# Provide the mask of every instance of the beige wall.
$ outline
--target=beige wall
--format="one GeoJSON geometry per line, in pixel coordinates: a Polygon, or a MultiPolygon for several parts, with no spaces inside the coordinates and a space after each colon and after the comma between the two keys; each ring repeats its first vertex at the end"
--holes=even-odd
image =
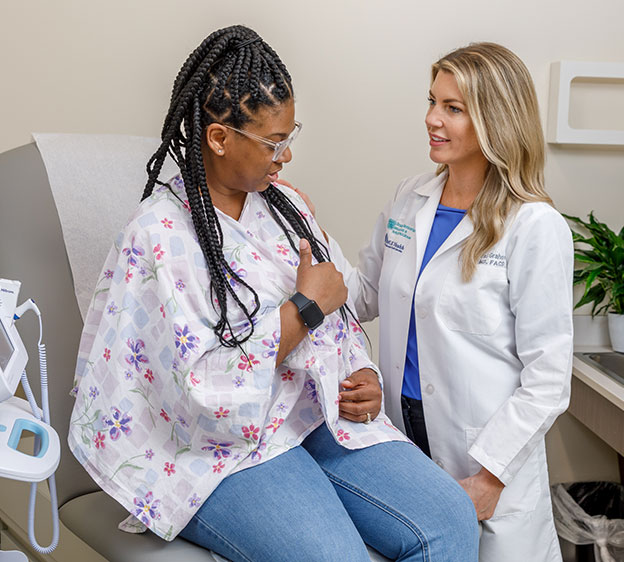
{"type": "MultiPolygon", "coordinates": [[[[320,221],[343,245],[346,254],[354,260],[359,247],[367,240],[374,218],[402,177],[431,169],[423,123],[430,62],[446,52],[469,41],[488,40],[502,43],[521,55],[534,77],[545,123],[550,63],[557,60],[624,61],[624,4],[619,0],[488,0],[425,2],[410,0],[219,1],[209,0],[110,0],[102,2],[79,0],[4,0],[0,5],[3,32],[0,36],[1,110],[0,152],[29,142],[31,132],[121,133],[157,136],[167,106],[172,80],[187,54],[213,29],[239,22],[255,28],[280,54],[293,75],[297,98],[297,116],[305,125],[295,148],[295,159],[283,175],[314,196],[320,221]]],[[[624,149],[548,147],[547,181],[549,190],[561,211],[583,216],[593,209],[600,218],[618,229],[624,220],[624,149]]],[[[598,111],[600,123],[624,128],[622,88],[600,89],[582,84],[575,95],[573,122],[587,124],[587,111],[598,111]]],[[[557,436],[557,459],[566,464],[572,457],[582,462],[583,455],[564,449],[576,439],[574,424],[565,422],[557,436]]],[[[613,457],[597,443],[606,463],[613,457]]],[[[567,463],[559,473],[570,476],[567,463]]]]}

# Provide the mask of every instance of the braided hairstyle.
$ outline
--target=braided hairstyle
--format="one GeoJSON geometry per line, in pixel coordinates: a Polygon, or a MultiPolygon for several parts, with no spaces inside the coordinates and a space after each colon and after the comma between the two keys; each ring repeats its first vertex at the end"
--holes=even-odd
{"type": "MultiPolygon", "coordinates": [[[[271,47],[251,29],[238,25],[219,30],[208,36],[189,56],[176,77],[172,92],[170,105],[161,134],[161,145],[147,163],[148,179],[142,199],[150,196],[156,184],[169,186],[158,179],[165,159],[169,153],[179,167],[185,186],[195,230],[210,273],[212,296],[216,298],[221,316],[214,329],[221,344],[226,347],[237,347],[250,338],[254,330],[253,320],[260,307],[258,295],[230,266],[223,254],[223,233],[209,193],[201,149],[202,137],[207,126],[216,122],[240,128],[251,120],[252,113],[262,106],[277,106],[294,97],[291,78],[285,66],[271,47]],[[234,333],[228,318],[228,295],[248,319],[242,332],[234,333]],[[254,298],[253,310],[249,310],[239,297],[228,278],[250,291],[254,298]]],[[[309,241],[313,256],[320,262],[330,260],[325,246],[315,238],[304,216],[282,192],[271,185],[261,193],[273,217],[284,232],[293,250],[299,254],[292,233],[309,241]]]]}

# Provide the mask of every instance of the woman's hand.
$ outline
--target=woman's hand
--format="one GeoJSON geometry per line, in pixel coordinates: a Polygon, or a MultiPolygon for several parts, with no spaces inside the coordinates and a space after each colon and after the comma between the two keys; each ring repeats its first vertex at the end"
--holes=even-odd
{"type": "Polygon", "coordinates": [[[459,483],[469,495],[472,500],[476,510],[479,521],[490,519],[493,515],[503,489],[505,485],[496,477],[483,467],[478,473],[474,475],[459,481],[459,483]]]}
{"type": "Polygon", "coordinates": [[[348,294],[342,275],[331,262],[324,262],[312,265],[312,256],[309,242],[305,239],[300,239],[300,261],[297,272],[296,290],[301,293],[309,299],[314,300],[321,309],[324,315],[328,315],[338,309],[346,302],[348,294]]]}
{"type": "Polygon", "coordinates": [[[278,178],[275,183],[278,183],[287,187],[291,189],[297,193],[303,200],[311,211],[312,215],[316,218],[315,212],[316,212],[315,207],[310,198],[306,193],[293,186],[290,182],[280,178],[278,178]]]}
{"type": "Polygon", "coordinates": [[[382,392],[377,375],[372,369],[366,368],[356,371],[340,383],[343,389],[339,394],[340,398],[339,412],[341,416],[349,420],[356,422],[364,422],[368,420],[367,413],[370,414],[370,420],[375,419],[381,410],[382,392]]]}

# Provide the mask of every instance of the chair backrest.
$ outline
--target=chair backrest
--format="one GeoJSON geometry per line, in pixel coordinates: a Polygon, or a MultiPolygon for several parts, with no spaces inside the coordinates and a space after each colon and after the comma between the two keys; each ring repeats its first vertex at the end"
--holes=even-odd
{"type": "MultiPolygon", "coordinates": [[[[48,359],[49,393],[51,422],[61,439],[61,459],[56,478],[60,506],[74,497],[99,489],[69,450],[66,439],[74,399],[68,394],[72,387],[78,345],[83,324],[74,292],[73,281],[57,211],[44,165],[37,147],[33,143],[0,154],[0,277],[22,282],[19,303],[29,297],[33,298],[41,311],[48,359]]],[[[17,327],[29,353],[27,369],[32,388],[39,400],[37,345],[39,330],[35,317],[31,313],[24,316],[17,327]]]]}

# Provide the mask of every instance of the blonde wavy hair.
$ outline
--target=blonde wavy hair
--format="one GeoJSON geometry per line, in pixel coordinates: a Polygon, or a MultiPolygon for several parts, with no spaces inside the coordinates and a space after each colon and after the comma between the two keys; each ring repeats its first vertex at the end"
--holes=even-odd
{"type": "MultiPolygon", "coordinates": [[[[503,235],[506,220],[525,202],[541,201],[553,204],[544,187],[544,140],[539,114],[537,98],[532,79],[525,65],[514,53],[498,44],[482,42],[458,49],[443,57],[432,65],[432,84],[440,70],[454,75],[471,118],[481,150],[489,163],[483,187],[467,212],[474,225],[474,232],[467,238],[461,251],[462,279],[468,282],[474,274],[479,260],[503,235]]],[[[438,176],[448,168],[443,164],[437,168],[438,176]]]]}

